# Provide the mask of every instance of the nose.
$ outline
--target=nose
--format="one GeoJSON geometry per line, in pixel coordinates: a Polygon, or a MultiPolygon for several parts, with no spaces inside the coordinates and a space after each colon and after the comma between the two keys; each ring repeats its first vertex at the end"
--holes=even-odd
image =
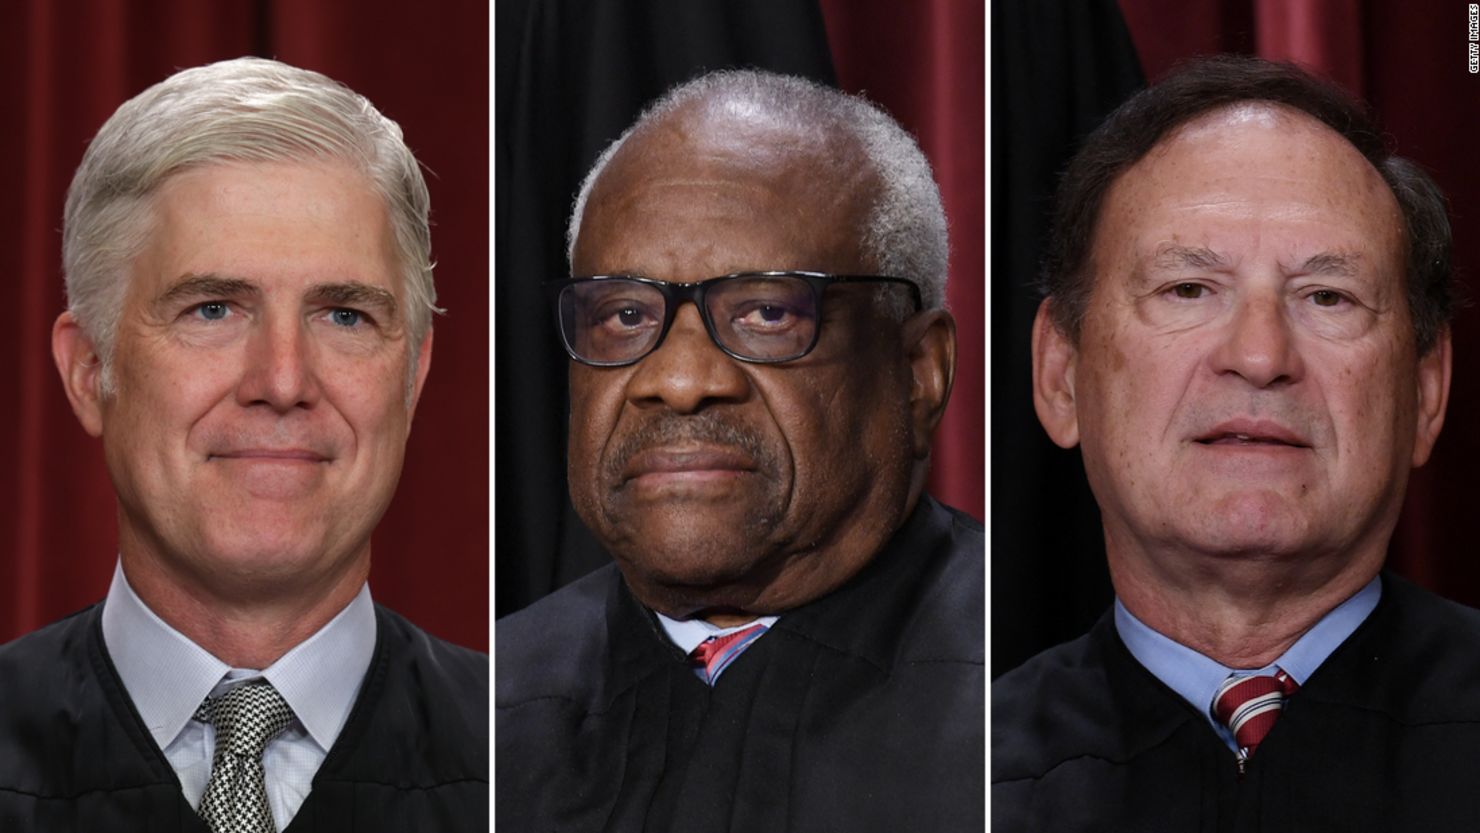
{"type": "Polygon", "coordinates": [[[673,322],[661,345],[638,363],[628,385],[627,398],[635,404],[644,405],[660,404],[681,415],[694,413],[713,403],[742,401],[749,391],[749,381],[739,362],[722,352],[709,337],[694,303],[683,303],[677,311],[673,322]]]}
{"type": "Polygon", "coordinates": [[[1223,338],[1213,356],[1214,369],[1218,372],[1238,375],[1256,388],[1265,388],[1296,382],[1303,376],[1303,362],[1283,299],[1278,293],[1258,293],[1242,299],[1235,307],[1223,338]]]}
{"type": "Polygon", "coordinates": [[[238,401],[242,406],[265,405],[276,411],[285,413],[296,407],[313,407],[321,393],[316,375],[312,344],[303,324],[296,316],[269,316],[261,322],[247,340],[244,371],[237,392],[238,401]]]}

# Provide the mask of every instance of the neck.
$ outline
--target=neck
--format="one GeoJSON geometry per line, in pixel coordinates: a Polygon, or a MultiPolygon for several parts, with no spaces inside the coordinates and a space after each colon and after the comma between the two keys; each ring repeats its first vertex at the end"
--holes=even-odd
{"type": "Polygon", "coordinates": [[[721,628],[728,628],[743,625],[756,620],[758,616],[754,614],[744,613],[715,613],[702,615],[703,619],[713,626],[721,628]]]}
{"type": "Polygon", "coordinates": [[[1170,559],[1153,560],[1116,548],[1107,535],[1111,576],[1117,597],[1136,618],[1158,632],[1232,669],[1260,668],[1275,661],[1324,616],[1367,584],[1381,568],[1383,551],[1342,558],[1250,556],[1246,557],[1213,556],[1184,552],[1170,559]]]}
{"type": "Polygon", "coordinates": [[[130,587],[145,605],[166,623],[223,662],[235,668],[264,669],[323,627],[353,600],[368,577],[368,548],[365,558],[357,561],[354,569],[318,582],[306,582],[276,589],[244,586],[222,576],[204,582],[173,573],[155,561],[122,553],[122,566],[130,587]]]}

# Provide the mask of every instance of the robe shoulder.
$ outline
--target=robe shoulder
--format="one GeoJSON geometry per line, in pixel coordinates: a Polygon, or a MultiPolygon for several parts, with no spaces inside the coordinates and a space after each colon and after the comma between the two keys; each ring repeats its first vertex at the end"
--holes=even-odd
{"type": "Polygon", "coordinates": [[[1112,669],[1113,651],[1123,651],[1107,614],[1088,635],[1048,650],[991,682],[992,778],[994,785],[1042,777],[1064,762],[1081,758],[1093,758],[1113,763],[1126,761],[1147,744],[1154,744],[1179,723],[1193,715],[1165,694],[1145,670],[1122,663],[1112,669]],[[1127,700],[1151,698],[1150,720],[1164,725],[1147,735],[1127,733],[1128,717],[1122,710],[1127,700]],[[1141,690],[1123,698],[1114,695],[1126,689],[1127,682],[1138,684],[1141,690]],[[1125,673],[1145,679],[1122,680],[1125,673]],[[1156,718],[1158,708],[1164,717],[1156,718]]]}
{"type": "Polygon", "coordinates": [[[1361,661],[1385,683],[1380,691],[1387,710],[1404,723],[1480,720],[1480,611],[1440,597],[1393,575],[1383,574],[1384,597],[1392,623],[1374,629],[1366,641],[1359,643],[1363,650],[1361,661]]]}
{"type": "Polygon", "coordinates": [[[0,791],[46,799],[65,798],[96,790],[153,785],[175,780],[128,702],[100,644],[99,603],[0,647],[0,791]],[[96,760],[96,750],[112,750],[106,765],[96,760]]]}
{"type": "Polygon", "coordinates": [[[495,708],[508,709],[539,701],[562,700],[584,712],[600,708],[604,693],[600,677],[591,670],[604,667],[608,651],[608,616],[622,580],[614,564],[608,564],[526,607],[495,622],[496,659],[495,708]]]}
{"type": "Polygon", "coordinates": [[[1155,678],[1127,652],[1107,614],[1085,637],[1047,651],[992,683],[992,829],[1069,831],[1103,829],[1130,830],[1480,830],[1480,796],[1464,781],[1480,761],[1480,614],[1385,574],[1380,604],[1286,702],[1278,720],[1243,772],[1204,714],[1155,678]]]}
{"type": "Polygon", "coordinates": [[[471,833],[487,829],[489,765],[489,664],[487,655],[435,639],[399,615],[377,605],[377,650],[354,708],[340,736],[314,780],[313,789],[287,833],[327,830],[441,830],[471,833]]]}
{"type": "MultiPolygon", "coordinates": [[[[423,787],[462,780],[487,781],[489,770],[489,655],[459,646],[431,636],[398,614],[377,605],[378,640],[383,647],[369,673],[384,676],[375,686],[368,676],[361,692],[380,694],[351,715],[351,721],[362,720],[366,734],[357,748],[385,748],[393,751],[387,758],[396,761],[394,783],[402,787],[423,787]]],[[[347,761],[343,770],[335,768],[335,775],[350,780],[376,778],[368,760],[360,757],[360,767],[347,761]]],[[[352,726],[346,725],[345,734],[351,735],[352,726]]]]}
{"type": "Polygon", "coordinates": [[[488,654],[447,642],[425,632],[400,615],[377,605],[378,636],[388,644],[387,658],[393,665],[387,670],[392,678],[415,685],[410,687],[418,691],[447,716],[451,728],[457,731],[482,732],[486,737],[490,666],[488,654]]]}
{"type": "MultiPolygon", "coordinates": [[[[933,502],[927,509],[937,514],[945,533],[936,544],[946,552],[924,575],[920,590],[912,602],[914,610],[901,643],[899,661],[907,663],[949,662],[985,667],[985,648],[982,631],[985,614],[985,537],[982,525],[961,511],[933,502]]],[[[917,557],[928,558],[930,554],[918,552],[917,557]]]]}

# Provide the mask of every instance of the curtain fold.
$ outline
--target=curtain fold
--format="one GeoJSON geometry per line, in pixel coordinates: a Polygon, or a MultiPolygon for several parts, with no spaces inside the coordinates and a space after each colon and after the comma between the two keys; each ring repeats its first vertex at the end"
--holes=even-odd
{"type": "Polygon", "coordinates": [[[913,5],[911,15],[900,14],[898,4],[887,0],[822,0],[829,44],[840,88],[863,93],[882,105],[916,136],[934,169],[950,226],[948,304],[958,324],[958,367],[952,398],[935,438],[929,488],[938,498],[980,519],[985,518],[985,408],[984,321],[986,276],[984,251],[985,103],[984,5],[956,0],[927,0],[913,5]]]}
{"type": "Polygon", "coordinates": [[[1046,648],[1085,633],[1112,599],[1097,506],[1086,481],[1078,450],[1064,451],[1051,443],[1038,422],[1031,400],[1030,334],[1040,297],[1035,284],[1048,230],[1050,202],[1060,174],[1080,141],[1116,106],[1143,84],[1132,43],[1113,0],[1013,0],[993,4],[992,284],[992,521],[991,672],[995,677],[1046,648]]]}

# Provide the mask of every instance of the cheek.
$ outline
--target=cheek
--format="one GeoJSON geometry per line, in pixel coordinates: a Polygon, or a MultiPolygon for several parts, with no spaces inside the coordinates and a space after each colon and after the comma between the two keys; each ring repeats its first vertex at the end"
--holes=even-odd
{"type": "Polygon", "coordinates": [[[1177,421],[1187,410],[1196,408],[1197,371],[1208,346],[1190,338],[1134,338],[1123,332],[1114,337],[1085,338],[1076,374],[1076,396],[1082,443],[1092,454],[1097,447],[1123,464],[1145,456],[1157,444],[1176,434],[1177,421]]]}
{"type": "Polygon", "coordinates": [[[1319,358],[1327,370],[1319,375],[1322,394],[1336,437],[1340,459],[1375,469],[1392,467],[1402,471],[1407,469],[1416,418],[1416,380],[1411,369],[1397,357],[1403,355],[1401,345],[1391,345],[1384,348],[1353,355],[1351,350],[1334,351],[1319,358]]]}
{"type": "Polygon", "coordinates": [[[113,410],[116,420],[126,423],[133,432],[149,434],[172,433],[192,427],[206,417],[218,403],[230,398],[238,372],[235,363],[211,354],[172,357],[159,355],[144,356],[136,354],[115,357],[113,410]]]}
{"type": "Polygon", "coordinates": [[[854,487],[880,475],[893,476],[910,458],[911,444],[907,384],[895,373],[886,370],[867,374],[809,374],[787,379],[785,385],[774,385],[763,391],[771,414],[793,462],[798,492],[824,492],[839,496],[850,494],[854,487]]]}
{"type": "Polygon", "coordinates": [[[324,397],[323,404],[336,413],[351,429],[359,445],[404,446],[409,426],[406,395],[407,389],[407,362],[393,360],[371,361],[333,361],[321,370],[320,379],[324,397]]]}
{"type": "Polygon", "coordinates": [[[617,379],[614,371],[603,372],[583,365],[573,364],[569,370],[570,416],[568,431],[568,465],[571,490],[592,488],[600,463],[601,454],[614,430],[621,410],[624,375],[617,379]]]}

